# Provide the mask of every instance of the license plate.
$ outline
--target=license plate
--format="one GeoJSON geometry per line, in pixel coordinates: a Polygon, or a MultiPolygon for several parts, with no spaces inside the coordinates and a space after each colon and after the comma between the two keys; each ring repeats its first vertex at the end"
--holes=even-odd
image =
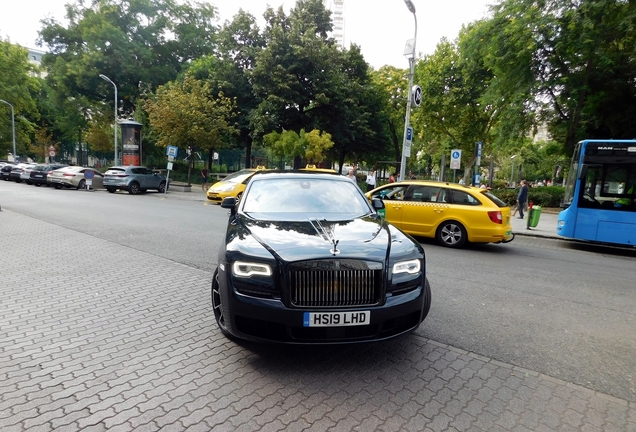
{"type": "Polygon", "coordinates": [[[305,312],[303,318],[303,327],[330,327],[349,326],[370,325],[370,311],[357,311],[355,312],[305,312]]]}

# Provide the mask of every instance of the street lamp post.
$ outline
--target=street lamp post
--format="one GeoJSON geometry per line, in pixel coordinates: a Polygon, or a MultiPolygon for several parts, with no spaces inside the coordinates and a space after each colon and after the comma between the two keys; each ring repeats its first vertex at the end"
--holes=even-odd
{"type": "Polygon", "coordinates": [[[15,130],[14,109],[13,105],[8,102],[4,100],[0,99],[0,102],[4,103],[10,106],[11,110],[12,118],[12,129],[13,149],[13,153],[14,163],[16,160],[16,149],[15,130]]]}
{"type": "Polygon", "coordinates": [[[512,163],[511,168],[510,186],[513,187],[514,187],[513,175],[514,171],[514,159],[517,155],[516,154],[511,156],[512,163]]]}
{"type": "Polygon", "coordinates": [[[118,156],[117,121],[118,104],[117,99],[118,101],[117,94],[117,87],[115,83],[109,78],[103,74],[100,74],[99,77],[106,81],[111,83],[114,87],[115,96],[114,123],[114,165],[118,165],[118,156]]]}
{"type": "Polygon", "coordinates": [[[407,136],[407,132],[410,125],[410,116],[412,95],[412,91],[414,75],[414,70],[416,51],[417,25],[416,9],[411,0],[404,0],[407,7],[413,15],[415,24],[415,32],[414,37],[412,40],[412,44],[407,41],[407,45],[405,49],[405,55],[409,55],[409,64],[410,68],[409,77],[408,95],[405,119],[402,153],[399,178],[401,180],[405,180],[406,156],[407,136]],[[407,50],[411,48],[409,53],[407,50]]]}

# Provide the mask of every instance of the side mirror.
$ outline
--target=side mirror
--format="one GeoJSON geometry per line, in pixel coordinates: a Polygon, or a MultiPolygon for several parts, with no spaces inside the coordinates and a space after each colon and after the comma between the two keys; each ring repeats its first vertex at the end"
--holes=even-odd
{"type": "Polygon", "coordinates": [[[381,218],[385,218],[386,216],[385,204],[381,198],[373,198],[372,201],[372,205],[373,207],[381,218]]]}
{"type": "Polygon", "coordinates": [[[237,203],[237,199],[234,197],[227,197],[225,198],[224,198],[221,204],[221,207],[224,208],[230,208],[230,209],[235,207],[237,203]]]}
{"type": "Polygon", "coordinates": [[[372,205],[375,210],[380,210],[385,208],[385,205],[382,199],[380,198],[373,198],[372,201],[372,205]]]}

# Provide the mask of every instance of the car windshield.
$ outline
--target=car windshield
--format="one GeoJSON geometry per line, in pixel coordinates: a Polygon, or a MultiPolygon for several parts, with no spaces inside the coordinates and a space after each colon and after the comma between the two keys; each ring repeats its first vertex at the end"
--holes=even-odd
{"type": "Polygon", "coordinates": [[[317,218],[331,220],[348,220],[364,216],[372,212],[368,202],[356,186],[350,180],[344,181],[328,178],[288,177],[290,178],[279,177],[275,178],[260,178],[251,180],[248,192],[243,198],[242,211],[255,219],[276,220],[305,220],[309,218],[317,218]]]}
{"type": "Polygon", "coordinates": [[[235,183],[241,183],[249,176],[255,173],[255,171],[251,170],[241,170],[229,175],[222,179],[222,181],[226,182],[235,183]]]}

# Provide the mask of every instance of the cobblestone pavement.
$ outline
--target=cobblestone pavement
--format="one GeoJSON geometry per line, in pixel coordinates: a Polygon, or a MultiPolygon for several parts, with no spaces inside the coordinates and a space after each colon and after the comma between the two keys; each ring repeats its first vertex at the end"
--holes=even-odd
{"type": "Polygon", "coordinates": [[[0,429],[4,431],[155,431],[207,430],[229,431],[414,430],[505,431],[636,431],[636,404],[413,335],[382,343],[332,347],[293,348],[232,342],[223,337],[215,326],[209,300],[210,273],[4,210],[0,214],[0,234],[6,246],[0,256],[0,429]]]}

